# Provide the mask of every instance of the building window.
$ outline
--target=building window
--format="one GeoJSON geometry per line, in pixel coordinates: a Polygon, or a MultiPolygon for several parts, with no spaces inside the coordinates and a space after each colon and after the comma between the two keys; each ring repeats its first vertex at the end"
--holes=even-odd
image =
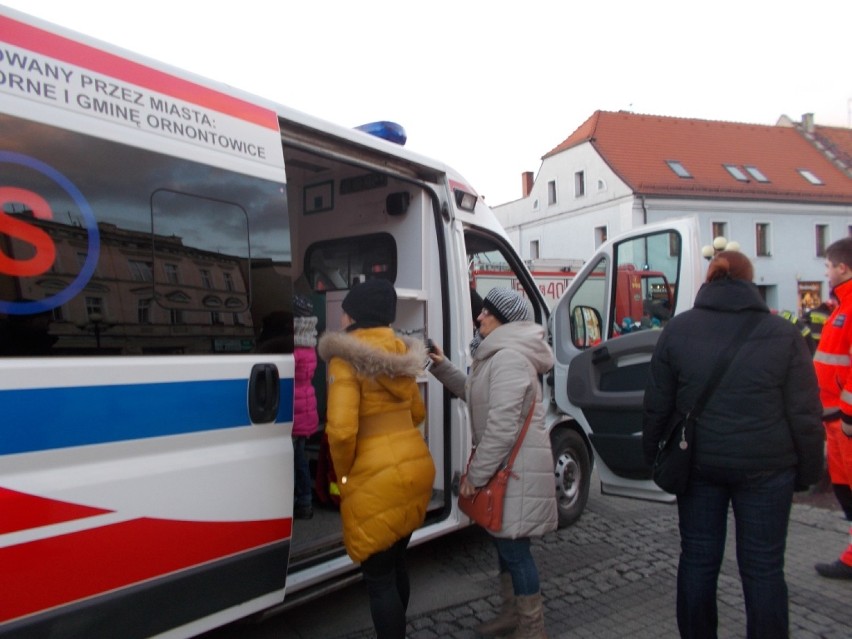
{"type": "Polygon", "coordinates": [[[170,325],[177,325],[184,324],[184,315],[182,310],[173,308],[169,310],[170,314],[170,325]]]}
{"type": "Polygon", "coordinates": [[[212,289],[213,287],[212,275],[210,271],[206,269],[201,269],[200,273],[202,280],[202,284],[205,289],[212,289]]]}
{"type": "Polygon", "coordinates": [[[88,295],[85,299],[87,315],[90,319],[94,315],[99,315],[103,316],[103,298],[97,297],[88,297],[88,295]]]}
{"type": "Polygon", "coordinates": [[[749,165],[745,165],[744,168],[748,173],[754,179],[758,182],[765,183],[769,183],[769,180],[757,167],[749,165]]]}
{"type": "Polygon", "coordinates": [[[693,177],[687,169],[683,165],[681,162],[673,160],[667,160],[666,162],[671,170],[680,178],[689,179],[693,177]]]}
{"type": "Polygon", "coordinates": [[[242,321],[241,316],[239,313],[233,313],[232,316],[234,326],[238,326],[242,325],[242,321]]]}
{"type": "Polygon", "coordinates": [[[224,279],[225,287],[227,291],[234,291],[234,285],[233,278],[231,274],[227,272],[223,273],[224,279]]]}
{"type": "Polygon", "coordinates": [[[552,180],[548,182],[548,205],[552,205],[556,204],[557,200],[556,181],[552,180]]]}
{"type": "Polygon", "coordinates": [[[824,258],[826,253],[826,249],[828,245],[828,225],[819,224],[815,226],[816,256],[824,258]]]}
{"type": "Polygon", "coordinates": [[[535,199],[533,203],[533,210],[538,210],[539,208],[539,200],[537,199],[535,199]]]}
{"type": "Polygon", "coordinates": [[[210,314],[211,324],[215,325],[219,325],[224,324],[221,317],[221,313],[218,311],[212,311],[210,314]]]}
{"type": "Polygon", "coordinates": [[[607,226],[600,226],[595,228],[594,232],[595,234],[595,248],[600,247],[603,243],[607,241],[607,226]]]}
{"type": "Polygon", "coordinates": [[[171,263],[165,263],[164,268],[168,284],[178,284],[179,282],[178,265],[171,263]]]}
{"type": "Polygon", "coordinates": [[[744,182],[748,182],[749,180],[748,176],[738,166],[730,164],[723,164],[724,167],[736,180],[744,182]]]}
{"type": "Polygon", "coordinates": [[[137,281],[151,282],[153,279],[153,266],[151,262],[135,260],[128,260],[132,278],[137,281]]]}
{"type": "Polygon", "coordinates": [[[807,169],[798,169],[798,172],[810,183],[814,185],[824,185],[823,181],[818,177],[814,173],[807,169]]]}
{"type": "Polygon", "coordinates": [[[137,306],[137,320],[139,324],[151,324],[151,300],[147,299],[139,299],[137,306]]]}
{"type": "Polygon", "coordinates": [[[727,223],[723,222],[712,222],[712,228],[711,239],[715,239],[717,237],[727,237],[727,223]]]}
{"type": "Polygon", "coordinates": [[[530,259],[539,259],[540,255],[540,245],[539,240],[531,240],[530,243],[530,252],[529,250],[530,259]]]}
{"type": "Polygon", "coordinates": [[[65,319],[63,308],[61,305],[54,307],[51,311],[51,317],[52,321],[64,321],[65,319]]]}
{"type": "Polygon", "coordinates": [[[758,223],[755,228],[756,244],[756,256],[771,256],[769,241],[769,223],[758,223]]]}
{"type": "Polygon", "coordinates": [[[585,192],[585,182],[584,171],[577,171],[574,175],[574,185],[575,197],[580,197],[584,196],[585,192]]]}
{"type": "Polygon", "coordinates": [[[598,191],[602,191],[606,190],[606,182],[602,179],[598,179],[597,182],[597,187],[598,191]]]}

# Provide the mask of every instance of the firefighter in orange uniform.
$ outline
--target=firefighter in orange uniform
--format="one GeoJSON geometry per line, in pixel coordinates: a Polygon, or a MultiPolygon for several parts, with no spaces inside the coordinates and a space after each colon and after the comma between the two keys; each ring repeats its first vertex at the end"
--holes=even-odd
{"type": "MultiPolygon", "coordinates": [[[[823,419],[826,430],[828,469],[834,491],[847,519],[852,521],[852,356],[852,268],[852,236],[833,242],[826,251],[826,274],[830,288],[837,299],[838,304],[824,325],[814,360],[823,408],[823,419]]],[[[815,567],[819,574],[827,578],[852,580],[852,541],[838,559],[830,563],[819,563],[815,567]]]]}

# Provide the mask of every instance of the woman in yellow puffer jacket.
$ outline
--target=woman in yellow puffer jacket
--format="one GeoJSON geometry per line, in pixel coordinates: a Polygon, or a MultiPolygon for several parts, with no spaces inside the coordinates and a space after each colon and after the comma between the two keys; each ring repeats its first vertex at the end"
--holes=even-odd
{"type": "Polygon", "coordinates": [[[419,341],[398,338],[389,324],[395,320],[396,294],[390,281],[375,279],[356,286],[343,301],[343,333],[324,333],[318,344],[319,356],[328,363],[328,398],[326,430],[332,461],[340,490],[344,545],[353,561],[360,562],[370,598],[371,613],[378,639],[401,639],[405,636],[406,612],[409,596],[409,584],[405,561],[405,551],[412,533],[423,524],[432,491],[435,469],[427,444],[417,427],[425,418],[425,409],[416,381],[426,360],[425,348],[419,341]]]}

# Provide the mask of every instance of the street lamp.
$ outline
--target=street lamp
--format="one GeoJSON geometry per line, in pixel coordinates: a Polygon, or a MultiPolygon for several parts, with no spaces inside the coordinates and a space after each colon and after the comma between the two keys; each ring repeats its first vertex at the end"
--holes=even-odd
{"type": "Polygon", "coordinates": [[[88,322],[80,322],[75,325],[82,330],[93,332],[96,340],[96,347],[99,351],[101,347],[101,333],[115,325],[114,323],[107,321],[101,313],[93,312],[88,315],[88,322]]]}
{"type": "Polygon", "coordinates": [[[709,261],[718,253],[722,251],[740,251],[740,244],[735,241],[729,241],[723,236],[718,236],[713,239],[712,244],[703,246],[701,250],[703,257],[709,261]]]}

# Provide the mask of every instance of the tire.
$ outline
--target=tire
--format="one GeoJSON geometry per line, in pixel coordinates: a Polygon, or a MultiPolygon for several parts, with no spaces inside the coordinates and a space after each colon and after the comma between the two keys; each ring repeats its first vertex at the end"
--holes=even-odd
{"type": "Polygon", "coordinates": [[[588,499],[591,477],[591,465],[589,453],[582,436],[570,428],[555,428],[551,435],[551,441],[554,463],[559,528],[570,526],[578,520],[585,508],[588,499]]]}

